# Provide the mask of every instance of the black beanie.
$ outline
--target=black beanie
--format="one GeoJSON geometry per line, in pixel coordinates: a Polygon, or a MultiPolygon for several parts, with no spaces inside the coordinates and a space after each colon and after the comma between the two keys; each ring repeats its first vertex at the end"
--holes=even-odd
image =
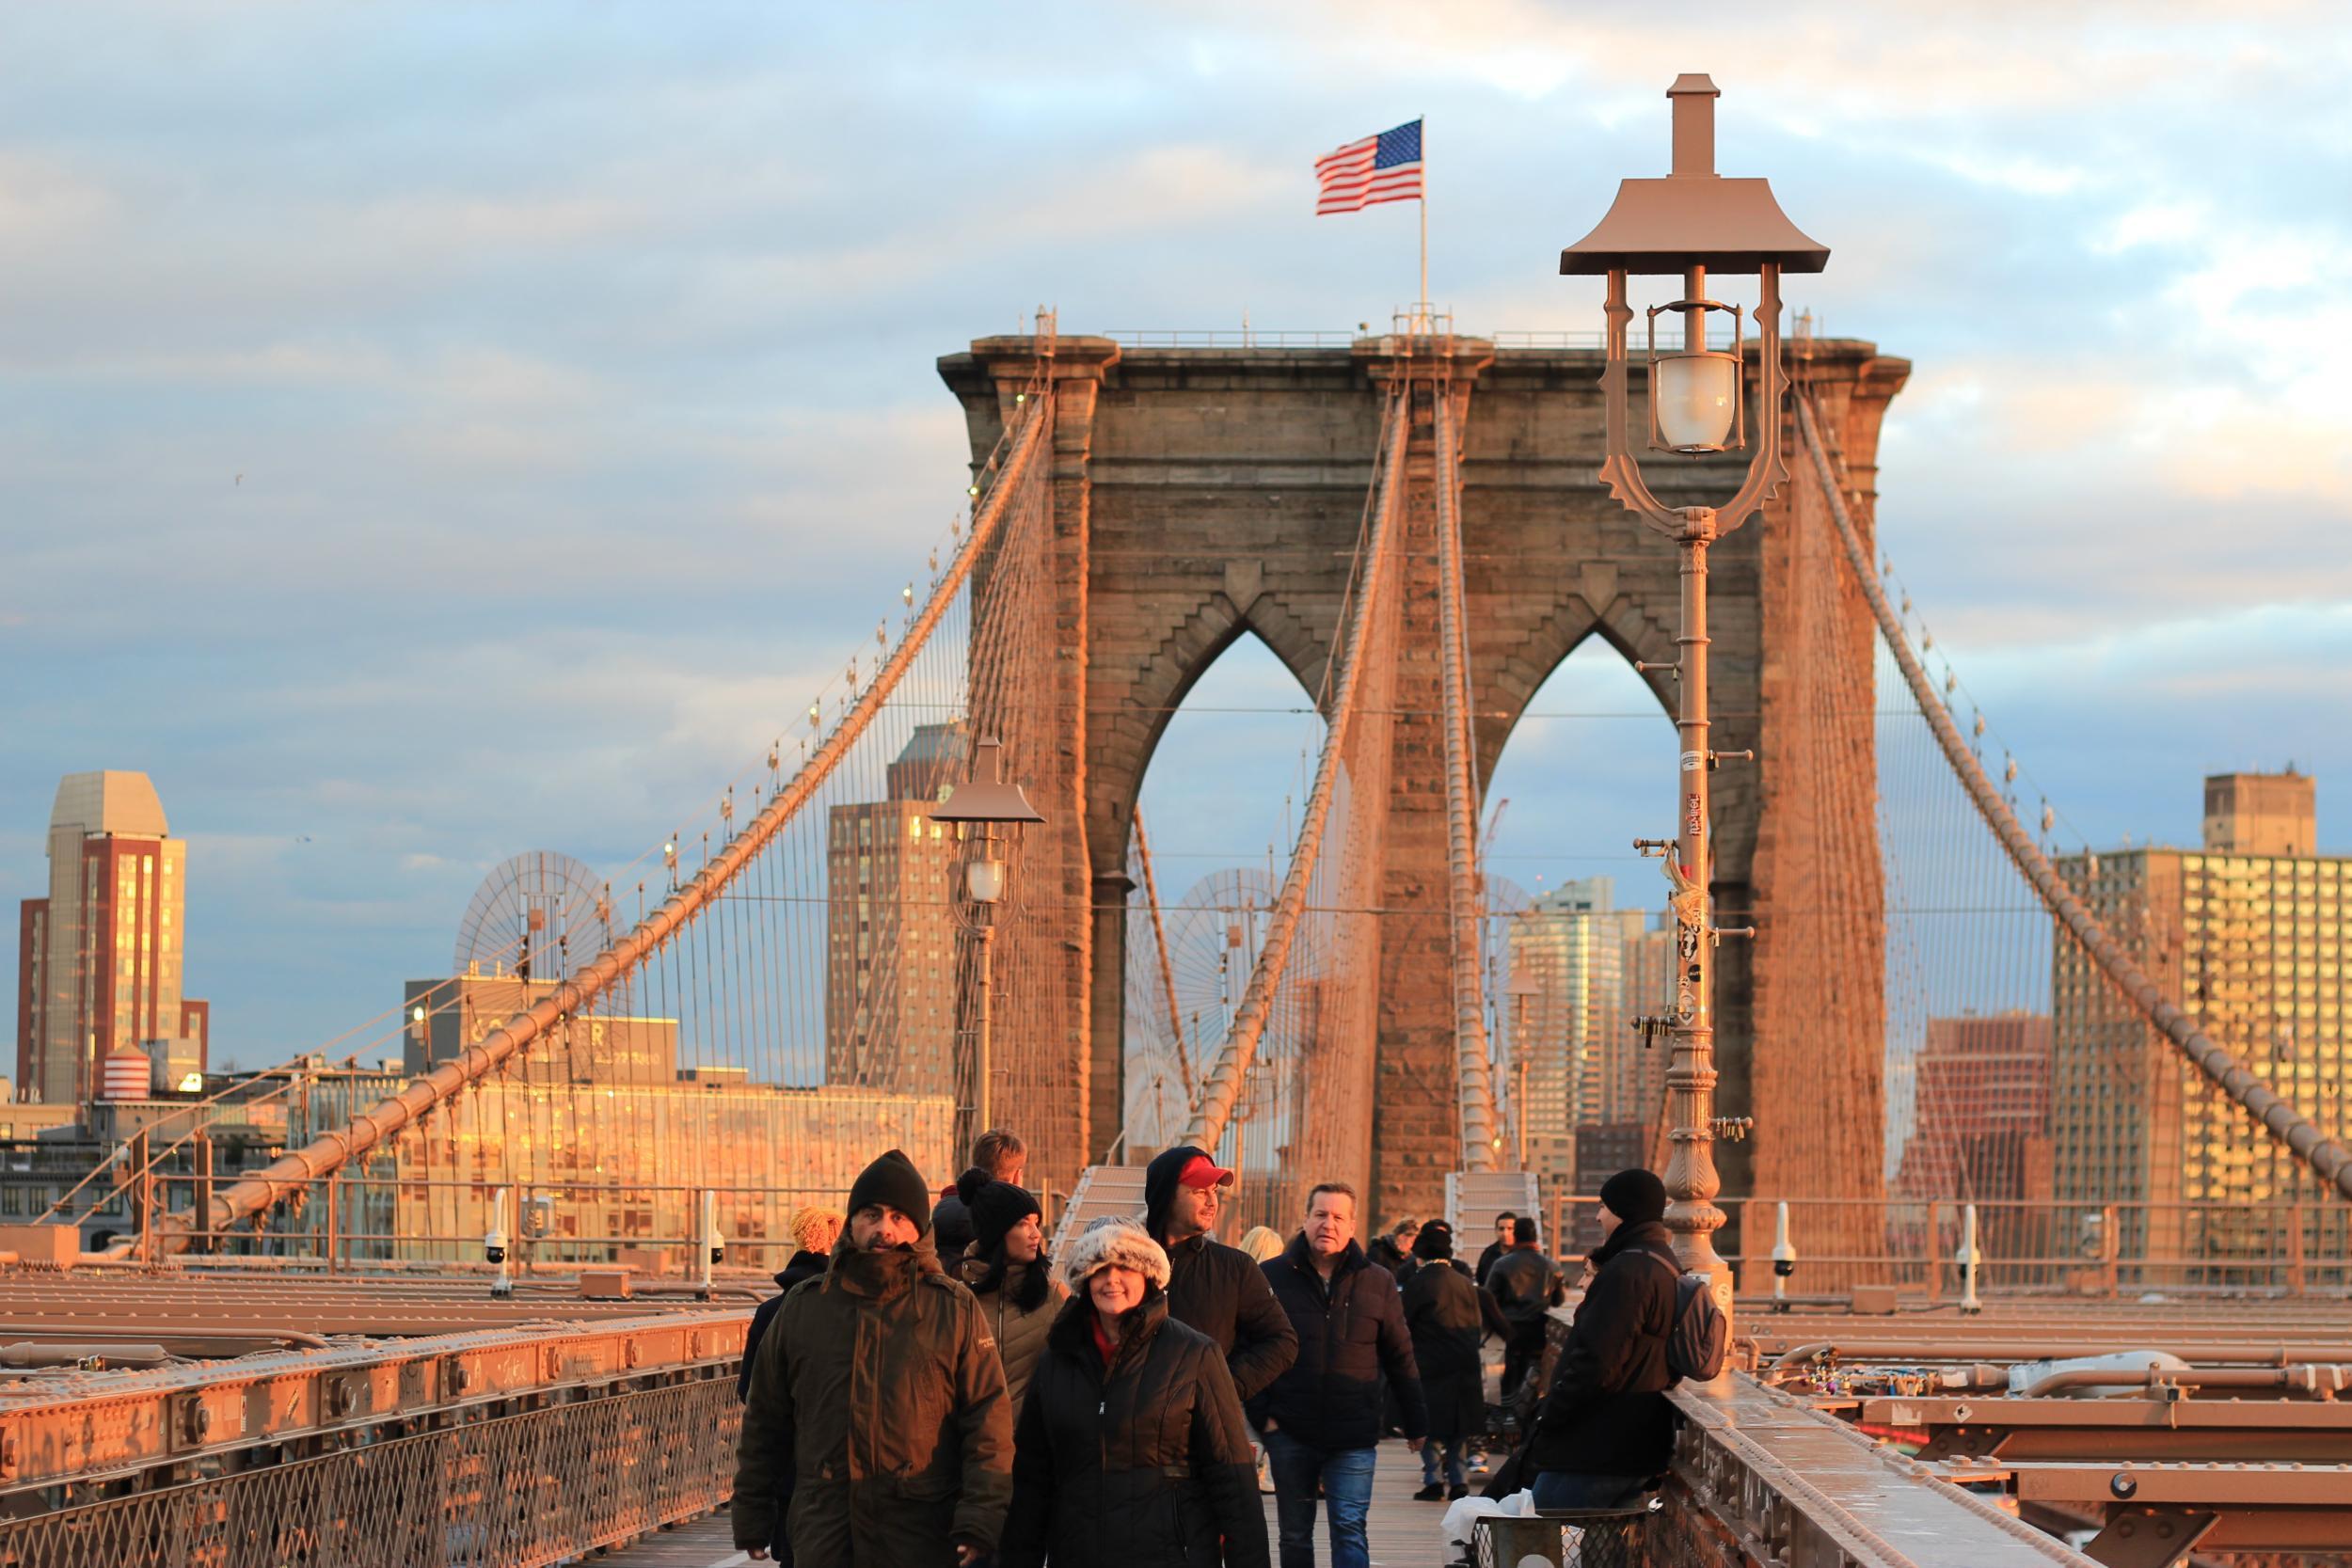
{"type": "Polygon", "coordinates": [[[972,1166],[958,1179],[957,1191],[970,1213],[978,1257],[991,1257],[1001,1245],[1007,1233],[1029,1214],[1041,1214],[1041,1206],[1036,1197],[1017,1184],[997,1180],[983,1167],[972,1166]]]}
{"type": "Polygon", "coordinates": [[[1601,1202],[1625,1224],[1638,1224],[1661,1220],[1666,1207],[1666,1194],[1661,1179],[1646,1169],[1634,1168],[1619,1172],[1601,1185],[1598,1196],[1601,1202]]]}
{"type": "Polygon", "coordinates": [[[1429,1260],[1450,1259],[1453,1255],[1453,1236],[1450,1225],[1441,1220],[1432,1220],[1423,1225],[1416,1237],[1411,1248],[1411,1255],[1425,1261],[1429,1260]]]}
{"type": "Polygon", "coordinates": [[[848,1213],[853,1216],[864,1208],[879,1204],[898,1210],[914,1221],[919,1234],[928,1234],[930,1227],[930,1192],[924,1179],[904,1151],[893,1148],[872,1162],[855,1180],[848,1198],[848,1213]]]}

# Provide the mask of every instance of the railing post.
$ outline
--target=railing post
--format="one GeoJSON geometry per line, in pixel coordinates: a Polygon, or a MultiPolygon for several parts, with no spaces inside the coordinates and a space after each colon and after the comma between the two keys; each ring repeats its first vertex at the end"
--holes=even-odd
{"type": "Polygon", "coordinates": [[[1932,1302],[1940,1302],[1944,1296],[1943,1261],[1940,1229],[1940,1200],[1930,1200],[1927,1206],[1927,1230],[1926,1234],[1929,1298],[1932,1302]]]}
{"type": "Polygon", "coordinates": [[[2300,1297],[2306,1292],[2306,1272],[2304,1206],[2298,1202],[2290,1205],[2287,1217],[2286,1259],[2286,1289],[2290,1296],[2300,1297]]]}
{"type": "Polygon", "coordinates": [[[2106,1294],[2110,1300],[2120,1294],[2120,1257],[2121,1249],[2119,1206],[2108,1204],[2102,1207],[2102,1275],[2106,1294]]]}
{"type": "Polygon", "coordinates": [[[342,1189],[342,1173],[338,1170],[329,1172],[326,1184],[324,1223],[325,1259],[326,1272],[332,1274],[338,1271],[339,1208],[342,1189]]]}

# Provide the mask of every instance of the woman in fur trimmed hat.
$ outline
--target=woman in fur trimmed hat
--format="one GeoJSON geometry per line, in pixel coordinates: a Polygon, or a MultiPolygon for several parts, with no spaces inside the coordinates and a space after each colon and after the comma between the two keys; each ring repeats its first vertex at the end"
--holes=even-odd
{"type": "Polygon", "coordinates": [[[1055,1319],[1016,1426],[1014,1499],[998,1554],[1005,1568],[1038,1568],[1050,1558],[1056,1568],[1159,1568],[1183,1564],[1266,1568],[1269,1551],[1241,1404],[1224,1357],[1211,1339],[1168,1317],[1164,1294],[1170,1269],[1163,1248],[1134,1220],[1114,1216],[1098,1221],[1066,1248],[1059,1267],[1073,1295],[1055,1319]]]}
{"type": "Polygon", "coordinates": [[[1044,1254],[1040,1202],[1021,1185],[993,1179],[986,1169],[976,1165],[960,1177],[956,1189],[970,1219],[975,1238],[959,1263],[957,1276],[972,1290],[992,1327],[1005,1373],[1010,1407],[1017,1415],[1057,1310],[1070,1295],[1044,1254]]]}

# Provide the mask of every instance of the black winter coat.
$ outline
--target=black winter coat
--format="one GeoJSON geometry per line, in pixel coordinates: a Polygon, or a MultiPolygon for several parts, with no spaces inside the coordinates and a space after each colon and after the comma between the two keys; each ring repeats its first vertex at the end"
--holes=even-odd
{"type": "Polygon", "coordinates": [[[1168,1315],[1207,1337],[1227,1354],[1229,1368],[1243,1401],[1251,1400],[1292,1365],[1298,1355],[1298,1336],[1269,1287],[1264,1275],[1247,1254],[1200,1236],[1167,1247],[1172,1275],[1167,1291],[1168,1315]]]}
{"type": "Polygon", "coordinates": [[[1189,1145],[1164,1149],[1147,1165],[1145,1228],[1168,1252],[1172,1275],[1166,1291],[1169,1316],[1210,1338],[1223,1353],[1245,1404],[1292,1364],[1297,1354],[1296,1333],[1270,1293],[1257,1264],[1246,1254],[1200,1236],[1171,1243],[1168,1242],[1168,1223],[1181,1171],[1203,1151],[1189,1145]]]}
{"type": "Polygon", "coordinates": [[[1487,1244],[1482,1251],[1475,1265],[1474,1279],[1481,1287],[1488,1286],[1490,1272],[1494,1264],[1511,1249],[1501,1242],[1494,1242],[1487,1244]]]}
{"type": "Polygon", "coordinates": [[[824,1275],[830,1262],[830,1254],[803,1248],[794,1252],[784,1270],[773,1276],[780,1292],[758,1304],[747,1331],[743,1358],[739,1372],[738,1398],[747,1398],[757,1347],[791,1290],[804,1280],[824,1275]]]}
{"type": "Polygon", "coordinates": [[[1563,1299],[1560,1271],[1536,1246],[1514,1247],[1495,1263],[1484,1282],[1493,1293],[1503,1316],[1517,1327],[1541,1321],[1548,1307],[1563,1299]]]}
{"type": "Polygon", "coordinates": [[[1268,1542],[1243,1413],[1222,1356],[1208,1338],[1168,1318],[1166,1298],[1154,1291],[1137,1308],[1106,1372],[1093,1337],[1091,1304],[1082,1292],[1066,1304],[1051,1327],[1016,1429],[1013,1499],[998,1552],[1004,1568],[1266,1568],[1268,1542]]]}
{"type": "Polygon", "coordinates": [[[1250,1405],[1261,1427],[1270,1421],[1303,1444],[1328,1452],[1375,1447],[1382,1433],[1384,1376],[1398,1397],[1404,1432],[1409,1438],[1426,1435],[1428,1419],[1413,1347],[1392,1275],[1368,1259],[1354,1242],[1342,1256],[1327,1287],[1316,1270],[1303,1234],[1294,1238],[1283,1255],[1262,1265],[1265,1278],[1298,1335],[1297,1361],[1250,1405]]]}
{"type": "Polygon", "coordinates": [[[1592,1256],[1598,1271],[1579,1306],[1530,1444],[1529,1464],[1535,1470],[1632,1476],[1660,1475],[1671,1464],[1676,1417],[1665,1392],[1674,1384],[1664,1357],[1680,1269],[1662,1221],[1624,1226],[1592,1256]]]}
{"type": "Polygon", "coordinates": [[[1428,1407],[1429,1435],[1435,1441],[1456,1442],[1484,1430],[1485,1423],[1483,1368],[1480,1350],[1484,1330],[1495,1309],[1463,1265],[1453,1261],[1427,1260],[1405,1284],[1401,1302],[1428,1407]]]}

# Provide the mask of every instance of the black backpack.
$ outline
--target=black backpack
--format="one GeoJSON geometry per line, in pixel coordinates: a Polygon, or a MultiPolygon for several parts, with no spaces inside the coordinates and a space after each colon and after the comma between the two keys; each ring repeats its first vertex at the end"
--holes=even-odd
{"type": "Polygon", "coordinates": [[[1709,1276],[1696,1272],[1683,1272],[1674,1263],[1644,1247],[1640,1253],[1676,1275],[1675,1304],[1665,1338],[1665,1359],[1668,1370],[1677,1380],[1712,1381],[1723,1372],[1728,1347],[1728,1323],[1713,1300],[1709,1276]]]}

